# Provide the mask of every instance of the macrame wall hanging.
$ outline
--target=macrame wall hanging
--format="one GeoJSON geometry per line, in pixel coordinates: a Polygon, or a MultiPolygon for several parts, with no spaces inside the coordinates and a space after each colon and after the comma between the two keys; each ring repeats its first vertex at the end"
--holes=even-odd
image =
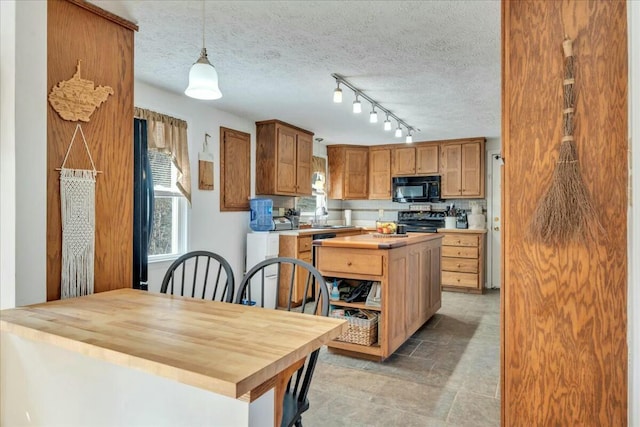
{"type": "Polygon", "coordinates": [[[596,230],[600,232],[604,231],[598,220],[587,189],[581,176],[573,133],[576,95],[575,86],[575,60],[573,52],[573,40],[566,37],[562,44],[565,58],[564,66],[562,123],[563,133],[559,156],[551,183],[546,193],[539,201],[530,224],[529,234],[532,239],[548,245],[563,245],[573,241],[579,241],[583,242],[596,230]]]}
{"type": "MultiPolygon", "coordinates": [[[[94,293],[95,221],[95,191],[97,170],[81,125],[77,123],[60,169],[60,188],[62,241],[61,298],[69,298],[94,293]],[[67,167],[67,161],[76,137],[79,132],[93,169],[73,169],[67,167]]],[[[52,107],[64,120],[89,122],[91,114],[115,91],[106,85],[95,88],[94,82],[80,78],[80,61],[78,61],[76,72],[71,79],[59,82],[51,91],[48,98],[52,107]]]]}
{"type": "Polygon", "coordinates": [[[62,262],[61,285],[61,298],[67,298],[91,294],[94,290],[95,219],[95,188],[97,171],[80,124],[77,124],[60,170],[61,214],[62,226],[62,262]],[[92,170],[65,168],[66,163],[78,131],[80,131],[86,151],[91,162],[92,170]]]}

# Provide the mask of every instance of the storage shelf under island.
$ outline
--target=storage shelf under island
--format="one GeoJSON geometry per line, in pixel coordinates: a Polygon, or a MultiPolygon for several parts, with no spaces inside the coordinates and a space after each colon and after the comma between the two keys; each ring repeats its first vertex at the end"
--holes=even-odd
{"type": "Polygon", "coordinates": [[[369,234],[350,236],[321,240],[316,240],[312,243],[316,248],[316,266],[325,277],[380,282],[381,292],[381,302],[380,307],[359,303],[348,303],[344,301],[330,301],[333,306],[371,310],[379,312],[377,343],[369,346],[334,340],[327,344],[331,351],[376,360],[383,360],[389,357],[441,307],[441,246],[443,236],[436,233],[408,233],[407,237],[378,239],[369,234]]]}

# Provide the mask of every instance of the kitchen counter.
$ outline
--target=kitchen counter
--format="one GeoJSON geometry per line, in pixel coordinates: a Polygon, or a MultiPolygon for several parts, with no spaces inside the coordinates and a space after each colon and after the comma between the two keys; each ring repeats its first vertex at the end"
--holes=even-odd
{"type": "Polygon", "coordinates": [[[339,226],[335,227],[309,228],[298,229],[292,230],[284,230],[279,232],[280,235],[299,236],[304,236],[317,234],[332,233],[332,232],[337,234],[347,232],[352,232],[361,230],[361,227],[351,226],[339,226]]]}
{"type": "Polygon", "coordinates": [[[389,235],[380,238],[372,233],[313,241],[317,253],[316,264],[318,270],[326,277],[341,280],[353,287],[365,282],[377,283],[379,300],[351,302],[331,300],[331,305],[346,310],[360,309],[377,314],[377,327],[368,326],[368,341],[354,338],[331,341],[328,346],[331,351],[377,360],[384,360],[390,356],[441,307],[441,278],[440,265],[443,234],[431,233],[409,233],[405,236],[389,235]]]}
{"type": "MultiPolygon", "coordinates": [[[[212,301],[164,295],[129,289],[121,289],[78,298],[67,299],[2,311],[0,315],[0,329],[2,333],[2,389],[11,386],[11,371],[22,371],[21,366],[29,366],[21,375],[32,376],[33,367],[20,359],[27,356],[20,346],[32,347],[31,342],[42,343],[48,350],[35,358],[44,361],[57,351],[54,347],[67,350],[62,360],[76,357],[74,353],[86,356],[79,372],[89,372],[98,379],[100,371],[112,369],[110,365],[125,367],[124,371],[118,371],[117,381],[125,381],[128,376],[134,377],[131,388],[136,389],[135,380],[139,374],[127,373],[133,370],[170,380],[163,383],[173,390],[171,384],[185,384],[206,391],[207,400],[214,394],[251,403],[275,385],[275,378],[329,340],[339,335],[347,326],[342,320],[212,301]],[[91,359],[109,363],[92,364],[91,359]],[[7,366],[12,357],[17,365],[7,366]],[[16,337],[30,343],[16,342],[16,337]]],[[[39,398],[57,399],[46,394],[48,381],[55,381],[57,376],[29,378],[30,387],[13,386],[25,393],[3,393],[3,408],[8,402],[22,406],[37,404],[39,398]],[[31,386],[38,399],[28,394],[31,386]]],[[[150,401],[163,398],[152,390],[152,394],[138,397],[150,401]]],[[[100,385],[115,395],[119,383],[100,385]]],[[[66,393],[69,389],[53,383],[52,390],[66,393]]],[[[94,398],[83,401],[90,413],[94,398]]],[[[160,415],[149,414],[153,419],[145,419],[148,425],[160,415]]],[[[40,408],[28,408],[34,417],[40,408]]],[[[122,424],[121,420],[111,420],[113,425],[122,424]]],[[[65,406],[71,413],[73,406],[65,406]]],[[[217,424],[212,418],[209,424],[217,424]]],[[[227,400],[223,406],[232,404],[227,400]]]]}
{"type": "Polygon", "coordinates": [[[482,234],[487,233],[487,229],[467,229],[447,228],[441,228],[437,229],[438,234],[439,233],[464,233],[462,234],[469,233],[482,234]]]}
{"type": "Polygon", "coordinates": [[[443,236],[436,233],[408,233],[405,235],[388,235],[364,234],[353,236],[338,237],[324,240],[317,240],[313,242],[313,246],[350,248],[375,249],[388,249],[406,246],[428,241],[437,240],[442,239],[443,236]]]}

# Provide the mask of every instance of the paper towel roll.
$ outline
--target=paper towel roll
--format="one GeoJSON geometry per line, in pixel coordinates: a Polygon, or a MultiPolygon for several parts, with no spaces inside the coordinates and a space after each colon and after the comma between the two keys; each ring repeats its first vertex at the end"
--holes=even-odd
{"type": "Polygon", "coordinates": [[[472,205],[471,208],[471,213],[474,214],[481,214],[482,212],[482,206],[478,205],[472,205]]]}
{"type": "Polygon", "coordinates": [[[485,218],[484,214],[469,214],[467,218],[468,218],[468,228],[471,229],[484,229],[485,227],[485,218]]]}
{"type": "Polygon", "coordinates": [[[344,215],[345,225],[349,226],[350,224],[351,226],[352,214],[351,216],[352,212],[350,209],[348,209],[344,211],[344,215]]]}

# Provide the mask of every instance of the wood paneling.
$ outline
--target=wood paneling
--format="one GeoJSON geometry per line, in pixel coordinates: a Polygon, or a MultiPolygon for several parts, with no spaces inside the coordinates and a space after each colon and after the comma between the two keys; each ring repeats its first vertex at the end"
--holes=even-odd
{"type": "MultiPolygon", "coordinates": [[[[96,85],[105,85],[114,88],[114,94],[94,112],[89,123],[82,123],[88,145],[98,170],[103,171],[96,179],[95,292],[132,286],[133,189],[133,50],[134,34],[132,30],[94,13],[90,9],[62,0],[50,0],[48,4],[47,42],[48,58],[48,90],[61,81],[69,79],[75,72],[78,60],[82,61],[81,69],[82,77],[94,81],[96,85]]],[[[60,299],[61,243],[61,227],[59,173],[55,169],[61,166],[67,148],[77,123],[62,120],[48,104],[47,147],[47,300],[60,299]]],[[[78,135],[66,166],[77,168],[90,168],[90,163],[78,135]]]]}
{"type": "Polygon", "coordinates": [[[502,315],[503,426],[538,425],[624,426],[627,422],[627,301],[627,120],[627,22],[625,1],[503,1],[503,154],[505,158],[503,188],[504,229],[502,246],[504,261],[502,315]],[[563,59],[561,44],[565,34],[574,39],[577,96],[575,133],[580,169],[606,233],[583,244],[572,243],[562,247],[549,247],[527,241],[523,237],[538,201],[549,185],[556,163],[562,133],[561,126],[563,59]]]}
{"type": "Polygon", "coordinates": [[[251,149],[250,134],[222,127],[220,127],[220,174],[221,178],[220,211],[242,211],[249,210],[250,186],[251,149]]]}

